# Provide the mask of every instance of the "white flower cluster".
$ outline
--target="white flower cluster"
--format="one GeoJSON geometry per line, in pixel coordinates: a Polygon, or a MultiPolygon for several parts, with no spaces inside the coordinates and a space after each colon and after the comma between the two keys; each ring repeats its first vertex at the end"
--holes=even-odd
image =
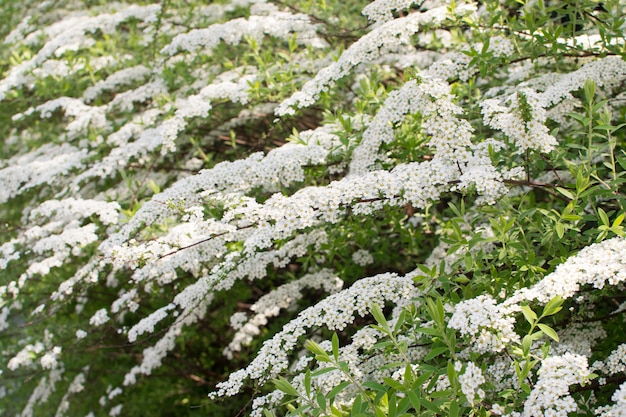
{"type": "Polygon", "coordinates": [[[32,226],[1,247],[0,269],[5,269],[14,261],[20,259],[24,252],[29,251],[31,258],[27,270],[19,276],[18,280],[0,288],[0,293],[11,292],[15,298],[29,279],[36,275],[46,276],[52,268],[61,266],[71,256],[81,255],[83,247],[99,240],[95,223],[89,223],[80,227],[80,221],[96,214],[104,225],[117,223],[118,218],[119,204],[115,202],[110,203],[101,201],[70,198],[62,200],[48,200],[43,203],[24,216],[24,220],[29,222],[32,226]],[[29,248],[27,250],[17,248],[29,248]],[[45,257],[35,256],[31,255],[40,255],[45,257]]]}
{"type": "Polygon", "coordinates": [[[63,368],[56,368],[51,370],[48,374],[42,377],[30,396],[25,406],[20,415],[22,417],[33,417],[35,414],[35,406],[40,403],[45,403],[56,389],[56,385],[61,382],[65,371],[63,368]]]}
{"type": "Polygon", "coordinates": [[[134,343],[137,339],[137,337],[147,332],[153,334],[155,325],[162,320],[168,315],[168,311],[173,309],[175,307],[170,304],[155,311],[147,317],[141,320],[128,331],[128,339],[130,343],[134,343]]]}
{"type": "Polygon", "coordinates": [[[138,65],[131,67],[122,69],[112,74],[104,80],[99,81],[94,85],[84,90],[82,98],[87,102],[90,102],[96,99],[102,92],[107,91],[117,90],[118,87],[140,81],[151,75],[152,71],[143,65],[138,65]]]}
{"type": "Polygon", "coordinates": [[[22,20],[5,38],[3,42],[5,44],[13,44],[24,38],[27,34],[35,30],[36,28],[31,22],[32,16],[26,15],[22,20]]]}
{"type": "Polygon", "coordinates": [[[417,32],[422,25],[439,25],[449,17],[466,15],[475,11],[475,5],[462,3],[457,6],[450,15],[447,6],[437,7],[427,11],[412,13],[405,17],[390,21],[376,28],[350,46],[339,58],[337,62],[325,68],[317,73],[314,79],[307,82],[300,91],[294,94],[288,99],[282,102],[275,112],[279,116],[296,114],[294,109],[311,106],[319,97],[320,93],[327,91],[341,78],[347,75],[351,69],[360,64],[370,62],[385,54],[393,51],[402,46],[410,43],[411,36],[417,32]]]}
{"type": "Polygon", "coordinates": [[[494,57],[508,57],[512,55],[515,51],[515,47],[510,39],[506,38],[502,36],[495,36],[490,39],[489,44],[488,51],[492,53],[494,57]]]}
{"type": "Polygon", "coordinates": [[[509,342],[519,342],[519,336],[515,333],[514,328],[515,321],[513,317],[506,316],[503,308],[497,304],[493,298],[487,295],[481,295],[479,297],[459,303],[455,308],[452,316],[448,323],[448,327],[458,330],[462,336],[468,336],[472,344],[471,349],[481,353],[490,352],[500,352],[505,349],[509,342]]]}
{"type": "MultiPolygon", "coordinates": [[[[80,16],[70,17],[45,28],[43,32],[44,37],[48,38],[42,48],[30,59],[24,61],[10,69],[4,79],[0,80],[0,100],[4,100],[9,92],[28,83],[30,79],[28,73],[56,54],[57,58],[67,51],[75,50],[93,44],[93,39],[86,37],[86,33],[93,32],[100,30],[105,33],[112,33],[118,25],[130,19],[137,19],[141,21],[154,21],[154,16],[160,12],[160,5],[153,5],[143,6],[131,5],[116,13],[109,14],[104,13],[94,17],[80,16]]],[[[38,30],[26,37],[25,42],[37,42],[41,34],[38,30]]]]}
{"type": "Polygon", "coordinates": [[[107,309],[101,309],[97,311],[97,312],[93,314],[89,322],[90,325],[95,326],[99,326],[105,323],[110,320],[110,319],[106,310],[107,309]]]}
{"type": "Polygon", "coordinates": [[[83,161],[87,154],[86,150],[77,148],[66,143],[60,145],[46,144],[29,153],[12,157],[7,162],[7,167],[0,170],[0,203],[4,203],[14,197],[40,185],[52,183],[65,176],[72,170],[83,166],[83,161]]]}
{"type": "Polygon", "coordinates": [[[98,130],[107,128],[108,125],[105,114],[104,107],[95,107],[84,104],[82,100],[68,97],[60,97],[28,110],[22,114],[17,114],[13,116],[13,120],[18,120],[35,112],[39,112],[42,118],[50,118],[55,110],[62,108],[66,115],[75,118],[66,127],[68,134],[68,139],[74,139],[78,137],[87,135],[89,128],[98,130]]]}
{"type": "Polygon", "coordinates": [[[535,301],[544,304],[556,296],[566,299],[574,296],[583,285],[590,285],[596,288],[603,288],[606,284],[614,286],[626,280],[626,262],[624,256],[626,252],[626,239],[617,237],[585,248],[562,264],[553,272],[531,287],[518,290],[503,302],[499,304],[491,296],[483,295],[473,299],[463,301],[456,305],[448,326],[458,330],[464,336],[469,336],[473,343],[472,348],[480,352],[501,351],[507,343],[519,341],[519,337],[514,331],[515,316],[521,311],[520,304],[535,301]]]}
{"type": "Polygon", "coordinates": [[[322,47],[326,43],[316,35],[316,27],[310,23],[309,16],[302,14],[295,15],[287,12],[275,11],[270,15],[260,16],[251,15],[248,19],[242,18],[234,19],[224,23],[212,25],[204,29],[195,29],[183,34],[177,35],[161,52],[165,54],[173,55],[180,51],[196,53],[200,51],[207,54],[221,42],[231,45],[235,45],[239,43],[247,36],[259,42],[267,35],[279,38],[287,39],[292,35],[297,34],[297,39],[299,43],[316,47],[322,47]]]}
{"type": "Polygon", "coordinates": [[[357,265],[364,266],[364,267],[374,262],[374,259],[370,252],[366,250],[362,249],[360,249],[352,254],[352,258],[353,260],[357,265]]]}
{"type": "Polygon", "coordinates": [[[40,358],[40,362],[42,369],[53,369],[57,368],[58,364],[57,362],[61,353],[62,348],[58,346],[54,346],[51,350],[47,352],[40,358]]]}
{"type": "Polygon", "coordinates": [[[25,367],[30,365],[33,363],[33,359],[39,354],[45,350],[45,345],[41,342],[37,342],[35,345],[29,344],[25,346],[12,358],[8,362],[7,367],[12,370],[14,370],[20,367],[25,367]]]}
{"type": "Polygon", "coordinates": [[[605,360],[595,362],[591,368],[595,371],[602,371],[606,375],[612,375],[626,372],[626,344],[621,344],[613,351],[610,354],[605,360]]]}
{"type": "MultiPolygon", "coordinates": [[[[257,187],[271,191],[304,179],[304,172],[302,166],[306,164],[323,164],[326,160],[328,152],[325,148],[314,144],[307,146],[288,144],[269,152],[265,157],[262,153],[251,154],[248,158],[230,162],[225,162],[218,164],[210,170],[204,170],[196,175],[177,182],[145,204],[135,215],[127,225],[122,228],[119,234],[113,235],[103,244],[103,250],[121,243],[135,230],[145,224],[157,223],[172,215],[172,210],[167,206],[167,201],[182,202],[187,206],[191,206],[202,203],[206,199],[201,195],[206,194],[212,195],[219,193],[225,195],[234,193],[243,194],[257,187]]],[[[329,142],[326,146],[331,147],[338,143],[338,138],[331,137],[337,141],[329,142]]]]}
{"type": "Polygon", "coordinates": [[[523,417],[565,417],[578,410],[575,400],[569,393],[569,386],[576,384],[586,384],[591,373],[588,366],[586,357],[569,353],[559,356],[552,356],[545,359],[541,362],[541,367],[538,372],[539,377],[524,406],[523,417]]]}
{"type": "Polygon", "coordinates": [[[545,109],[547,104],[541,95],[529,89],[524,89],[509,98],[510,107],[503,106],[496,100],[484,100],[481,104],[485,124],[504,132],[511,141],[516,145],[518,153],[523,153],[530,148],[545,153],[550,152],[557,145],[557,140],[549,133],[545,123],[547,116],[545,109]]]}
{"type": "Polygon", "coordinates": [[[249,378],[264,381],[273,377],[289,367],[289,354],[296,346],[298,339],[306,333],[306,329],[317,326],[324,326],[331,330],[340,330],[353,321],[356,315],[364,316],[369,310],[372,303],[383,305],[386,301],[396,302],[403,298],[410,297],[415,291],[412,279],[391,274],[383,274],[374,277],[361,279],[350,287],[326,298],[314,306],[303,311],[270,340],[266,341],[254,360],[244,369],[231,373],[227,381],[218,384],[216,392],[210,393],[210,397],[232,396],[238,393],[241,389],[245,380],[249,378]]]}
{"type": "MultiPolygon", "coordinates": [[[[461,389],[469,403],[473,405],[477,399],[480,400],[484,399],[486,393],[479,387],[486,382],[481,370],[481,369],[472,362],[469,362],[465,365],[463,373],[458,376],[459,383],[461,384],[461,389]]],[[[457,362],[454,367],[461,366],[462,368],[462,363],[457,362]]]]}
{"type": "Polygon", "coordinates": [[[66,392],[60,401],[54,417],[61,417],[66,416],[69,409],[70,405],[69,397],[74,394],[82,392],[85,388],[86,378],[86,374],[89,368],[88,366],[83,368],[82,372],[78,373],[73,379],[70,384],[66,392]]]}
{"type": "Polygon", "coordinates": [[[393,20],[393,16],[392,12],[397,11],[395,12],[406,10],[418,2],[415,0],[376,0],[369,4],[362,10],[362,14],[368,17],[369,20],[375,23],[384,23],[388,21],[393,20]]]}
{"type": "Polygon", "coordinates": [[[301,299],[303,295],[302,293],[305,288],[318,289],[323,289],[331,295],[342,289],[343,282],[329,270],[325,269],[318,272],[308,274],[296,280],[280,286],[263,296],[249,308],[256,313],[253,317],[248,320],[244,314],[243,318],[237,315],[230,319],[232,324],[234,321],[237,331],[232,340],[224,350],[224,355],[229,358],[232,358],[232,353],[241,350],[242,346],[247,346],[260,332],[260,327],[267,324],[267,318],[278,316],[281,310],[286,309],[290,307],[301,299]]]}
{"type": "Polygon", "coordinates": [[[626,382],[621,384],[611,397],[611,400],[614,401],[614,404],[609,406],[599,407],[595,410],[597,415],[601,417],[626,417],[626,382]]]}
{"type": "MultiPolygon", "coordinates": [[[[223,354],[231,356],[261,333],[269,318],[297,306],[309,289],[331,295],[301,313],[265,344],[251,363],[218,386],[212,397],[236,395],[248,379],[263,383],[289,369],[296,389],[304,395],[303,379],[313,360],[308,354],[293,362],[294,353],[311,328],[342,330],[369,311],[372,303],[394,305],[392,327],[402,306],[421,304],[415,281],[418,269],[402,277],[391,273],[356,280],[347,289],[331,269],[320,269],[332,255],[326,252],[340,223],[407,206],[427,210],[447,192],[473,192],[475,204],[494,203],[507,192],[505,183],[520,176],[522,168],[508,169],[491,160],[490,150],[521,154],[530,149],[548,153],[558,145],[545,126],[548,119],[557,120],[576,108],[575,92],[590,78],[605,93],[622,85],[626,77],[626,63],[615,56],[594,60],[569,73],[535,76],[531,67],[501,68],[495,76],[499,85],[475,100],[481,104],[484,126],[500,131],[498,139],[483,139],[478,121],[463,110],[453,80],[468,81],[473,74],[469,56],[460,52],[452,31],[444,30],[415,36],[420,30],[440,27],[476,11],[474,2],[423,2],[407,0],[376,0],[364,8],[373,28],[334,59],[329,51],[310,51],[325,44],[310,16],[286,12],[262,0],[236,0],[226,4],[200,7],[195,16],[161,15],[160,6],[110,5],[121,10],[92,17],[73,12],[38,32],[27,17],[4,41],[33,49],[33,53],[8,69],[0,83],[0,101],[19,89],[28,90],[48,76],[65,77],[87,70],[98,81],[72,97],[55,97],[12,116],[19,128],[6,139],[8,157],[0,167],[0,205],[22,194],[47,201],[15,215],[22,222],[0,246],[0,269],[21,268],[0,287],[0,331],[29,315],[42,317],[62,301],[75,306],[79,322],[66,333],[79,346],[89,343],[103,325],[118,327],[132,345],[143,335],[159,335],[158,341],[144,348],[138,365],[125,372],[123,386],[136,384],[140,375],[150,375],[176,346],[187,327],[207,317],[213,300],[240,280],[263,280],[272,269],[286,281],[231,318],[235,335],[223,354]],[[422,63],[419,76],[393,90],[374,115],[344,114],[359,133],[345,133],[343,125],[304,118],[298,126],[321,125],[313,130],[294,134],[294,142],[239,160],[219,163],[194,175],[155,171],[170,163],[196,171],[212,161],[199,159],[204,146],[253,121],[269,122],[268,114],[286,115],[311,104],[354,69],[365,77],[388,62],[422,63]],[[175,74],[177,65],[192,67],[210,57],[218,44],[235,45],[247,39],[259,43],[269,36],[312,47],[291,59],[296,63],[262,70],[225,62],[191,70],[192,83],[175,74]],[[131,21],[144,30],[144,43],[178,33],[161,52],[168,55],[154,65],[140,65],[130,56],[66,59],[71,53],[93,45],[99,34],[110,36],[121,23],[131,21]],[[303,88],[278,105],[275,94],[259,100],[248,93],[251,83],[263,83],[272,71],[294,75],[294,83],[304,82],[306,71],[317,74],[303,88]],[[397,128],[412,114],[418,118],[424,158],[418,161],[397,160],[394,151],[397,128]],[[37,145],[46,140],[29,121],[37,115],[52,124],[60,109],[65,113],[65,143],[37,145]],[[57,290],[23,313],[21,300],[36,274],[57,290]],[[82,310],[97,300],[87,297],[95,283],[114,294],[114,302],[82,310]],[[242,6],[250,16],[187,31],[186,26],[215,21],[242,6]],[[205,122],[211,132],[194,145],[177,143],[197,125],[205,122]],[[415,50],[416,46],[444,45],[439,51],[419,51],[403,62],[396,56],[415,50]],[[168,187],[147,202],[142,188],[154,179],[155,190],[164,184],[168,187]],[[121,224],[121,205],[104,200],[119,197],[131,218],[121,224]],[[46,280],[53,272],[75,270],[74,276],[46,280]],[[158,294],[158,307],[144,313],[151,301],[158,294]],[[142,174],[122,182],[127,170],[142,174]],[[84,259],[98,241],[97,255],[84,259]],[[281,270],[297,270],[297,279],[281,270]],[[122,184],[103,192],[109,183],[122,184]],[[108,78],[97,73],[107,67],[108,78]]],[[[585,248],[530,288],[520,289],[501,302],[489,294],[444,307],[452,316],[448,323],[469,345],[455,365],[461,390],[471,406],[487,398],[486,389],[517,389],[514,366],[506,357],[488,358],[482,368],[469,357],[499,353],[521,342],[514,325],[525,303],[544,304],[554,296],[573,299],[583,288],[623,285],[626,280],[626,240],[616,238],[585,248]]],[[[586,382],[592,370],[607,376],[625,371],[624,344],[589,368],[586,362],[605,333],[598,322],[567,326],[540,365],[537,382],[524,406],[523,416],[558,416],[577,411],[569,386],[586,382]]],[[[22,415],[32,415],[36,403],[45,401],[61,380],[67,389],[55,414],[68,414],[69,396],[85,390],[87,368],[62,378],[67,348],[25,337],[12,347],[8,370],[37,366],[47,373],[33,392],[22,415]]],[[[381,354],[376,345],[385,335],[372,328],[362,328],[339,352],[357,382],[404,378],[399,354],[381,354]]],[[[448,266],[476,251],[490,252],[492,243],[459,245],[453,252],[444,237],[425,263],[437,266],[444,257],[448,266]]],[[[517,51],[509,38],[494,35],[487,51],[503,62],[517,51]]],[[[613,393],[613,404],[595,409],[602,416],[624,415],[626,383],[613,393]]],[[[314,389],[326,394],[347,378],[339,372],[329,372],[314,379],[314,389]]],[[[363,268],[373,263],[373,248],[347,241],[346,248],[358,248],[350,258],[363,268]]],[[[279,404],[284,396],[277,390],[254,400],[253,415],[261,415],[261,407],[279,404]]],[[[416,373],[429,349],[412,345],[405,351],[416,373]]],[[[488,239],[494,235],[488,224],[468,221],[467,232],[488,239]]],[[[349,406],[356,393],[353,385],[336,398],[336,405],[349,406]]],[[[103,408],[123,391],[109,387],[100,404],[103,408]]],[[[444,374],[429,388],[429,393],[451,386],[444,374]]],[[[398,340],[411,345],[421,334],[401,334],[398,340]]],[[[122,415],[121,403],[108,409],[111,416],[122,415]]],[[[422,214],[420,226],[438,228],[422,214]]],[[[401,80],[385,66],[385,75],[401,80]]],[[[319,344],[330,350],[329,340],[319,344]]]]}

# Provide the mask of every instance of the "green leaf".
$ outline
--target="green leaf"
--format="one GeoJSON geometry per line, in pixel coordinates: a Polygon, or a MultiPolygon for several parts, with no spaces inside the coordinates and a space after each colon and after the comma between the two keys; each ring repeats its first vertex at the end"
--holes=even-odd
{"type": "Polygon", "coordinates": [[[380,307],[375,303],[373,303],[370,308],[370,310],[375,319],[380,326],[383,331],[388,334],[391,333],[388,323],[380,307]]]}
{"type": "Polygon", "coordinates": [[[522,345],[523,355],[526,356],[529,354],[532,343],[532,341],[531,337],[527,335],[522,340],[522,345]]]}
{"type": "Polygon", "coordinates": [[[565,228],[563,224],[559,222],[558,221],[555,225],[555,230],[557,235],[559,239],[562,239],[564,235],[565,232],[565,228]]]}
{"type": "Polygon", "coordinates": [[[333,366],[331,367],[329,367],[318,369],[312,372],[311,375],[312,377],[316,377],[333,371],[337,370],[337,368],[333,366]]]}
{"type": "Polygon", "coordinates": [[[403,385],[397,381],[391,378],[386,377],[384,378],[383,379],[384,383],[391,388],[401,392],[405,390],[405,389],[404,385],[403,385]]]}
{"type": "Polygon", "coordinates": [[[420,375],[417,378],[413,384],[413,387],[418,388],[418,389],[432,376],[434,372],[429,370],[430,371],[425,371],[420,375]]]}
{"type": "Polygon", "coordinates": [[[316,360],[323,362],[329,362],[331,361],[329,356],[320,345],[315,342],[311,340],[307,340],[304,344],[304,347],[316,355],[316,360]]]}
{"type": "Polygon", "coordinates": [[[277,389],[289,395],[297,397],[300,397],[300,393],[293,387],[289,381],[282,377],[278,377],[278,379],[273,379],[272,381],[274,385],[275,385],[277,389]]]}
{"type": "Polygon", "coordinates": [[[576,198],[573,193],[568,190],[561,187],[556,187],[556,191],[557,191],[561,194],[567,198],[571,200],[576,200],[576,198]]]}
{"type": "Polygon", "coordinates": [[[318,405],[321,410],[326,410],[326,398],[324,394],[322,392],[318,392],[316,396],[316,401],[318,405]]]}
{"type": "Polygon", "coordinates": [[[335,360],[336,361],[338,360],[339,356],[339,342],[338,337],[336,332],[334,332],[332,338],[332,353],[335,360]]]}
{"type": "Polygon", "coordinates": [[[457,401],[458,400],[453,400],[450,404],[449,411],[448,413],[449,417],[459,417],[459,405],[457,401]]]}
{"type": "Polygon", "coordinates": [[[414,373],[412,368],[410,364],[406,364],[404,372],[404,383],[407,385],[412,385],[415,378],[414,377],[414,373]]]}
{"type": "Polygon", "coordinates": [[[383,385],[377,382],[373,381],[367,381],[362,384],[362,386],[378,392],[386,392],[387,388],[383,385]]]}
{"type": "Polygon", "coordinates": [[[624,219],[626,213],[623,212],[615,219],[611,228],[615,228],[620,226],[624,219]]]}
{"type": "Polygon", "coordinates": [[[338,394],[351,384],[351,382],[349,381],[343,381],[336,386],[330,391],[328,395],[328,399],[331,400],[335,398],[338,394]]]}
{"type": "Polygon", "coordinates": [[[391,391],[389,394],[387,402],[388,404],[388,417],[396,417],[398,413],[397,412],[397,401],[395,392],[391,391]]]}
{"type": "Polygon", "coordinates": [[[562,309],[562,305],[564,301],[560,296],[555,296],[545,305],[542,313],[542,317],[545,317],[553,315],[557,313],[562,309]]]}
{"type": "Polygon", "coordinates": [[[441,412],[440,408],[433,402],[428,401],[426,398],[420,398],[420,404],[424,407],[436,414],[440,414],[441,412]]]}
{"type": "Polygon", "coordinates": [[[304,384],[305,390],[307,397],[310,397],[311,393],[311,373],[309,369],[307,369],[304,378],[304,384]]]}
{"type": "Polygon", "coordinates": [[[421,406],[420,398],[415,391],[409,391],[408,393],[408,397],[414,409],[416,414],[420,412],[421,406]]]}
{"type": "Polygon", "coordinates": [[[551,328],[551,327],[541,323],[539,323],[538,326],[546,335],[555,341],[558,342],[559,340],[558,336],[555,330],[551,328]]]}
{"type": "Polygon", "coordinates": [[[440,347],[432,348],[428,353],[424,359],[424,361],[428,361],[440,355],[445,352],[449,351],[448,347],[443,346],[445,347],[440,347]]]}
{"type": "Polygon", "coordinates": [[[352,406],[350,416],[354,416],[361,413],[362,411],[362,399],[360,394],[358,395],[357,395],[354,401],[352,406]]]}
{"type": "Polygon", "coordinates": [[[418,332],[427,334],[435,336],[437,336],[441,335],[441,331],[440,330],[426,327],[421,327],[417,329],[418,332]]]}
{"type": "Polygon", "coordinates": [[[538,318],[536,314],[528,305],[523,305],[525,306],[521,306],[521,308],[522,312],[528,323],[532,325],[536,322],[538,318]]]}
{"type": "Polygon", "coordinates": [[[403,309],[397,319],[393,331],[394,335],[395,334],[399,333],[402,326],[406,320],[406,310],[403,309]]]}
{"type": "Polygon", "coordinates": [[[608,217],[606,213],[602,208],[597,208],[598,214],[603,224],[603,225],[608,226],[610,225],[610,222],[608,217]]]}

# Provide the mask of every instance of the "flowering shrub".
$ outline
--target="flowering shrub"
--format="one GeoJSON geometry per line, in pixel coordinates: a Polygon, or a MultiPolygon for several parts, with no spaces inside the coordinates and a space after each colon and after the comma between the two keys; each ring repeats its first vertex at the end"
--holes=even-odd
{"type": "Polygon", "coordinates": [[[620,0],[555,2],[399,0],[354,1],[238,0],[213,2],[165,0],[157,4],[28,0],[0,4],[0,138],[0,352],[0,414],[10,416],[192,415],[313,416],[626,416],[626,241],[622,224],[625,215],[626,7],[620,0]]]}

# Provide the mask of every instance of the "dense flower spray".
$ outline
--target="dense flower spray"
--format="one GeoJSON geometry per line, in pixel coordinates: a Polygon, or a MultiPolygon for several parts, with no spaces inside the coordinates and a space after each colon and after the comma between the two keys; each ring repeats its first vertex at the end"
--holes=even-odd
{"type": "Polygon", "coordinates": [[[520,417],[584,415],[623,416],[626,403],[625,315],[626,263],[624,172],[626,168],[624,6],[621,1],[561,2],[375,0],[371,2],[238,0],[215,2],[167,0],[153,6],[119,2],[90,7],[71,0],[1,5],[0,111],[0,415],[191,415],[200,408],[203,415],[306,416],[490,415],[520,417]]]}

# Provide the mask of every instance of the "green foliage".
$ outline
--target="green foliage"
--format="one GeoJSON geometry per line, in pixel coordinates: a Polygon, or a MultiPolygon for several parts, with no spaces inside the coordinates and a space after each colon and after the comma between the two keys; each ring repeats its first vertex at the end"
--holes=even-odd
{"type": "MultiPolygon", "coordinates": [[[[619,1],[482,1],[480,13],[454,11],[463,2],[446,2],[445,17],[419,22],[419,31],[373,36],[404,18],[428,12],[428,1],[389,11],[393,23],[372,24],[361,12],[370,2],[293,0],[245,3],[166,0],[152,18],[128,17],[109,27],[89,28],[42,56],[55,31],[36,33],[77,16],[109,16],[138,2],[5,2],[0,5],[0,39],[5,39],[22,22],[30,22],[0,49],[0,348],[0,415],[114,415],[116,404],[124,404],[120,415],[189,416],[240,416],[254,412],[265,416],[364,417],[537,415],[549,415],[549,404],[531,411],[551,360],[570,354],[584,357],[590,368],[565,390],[581,415],[598,415],[626,379],[624,371],[594,367],[624,344],[624,277],[617,272],[606,281],[593,282],[598,263],[589,266],[586,284],[540,287],[587,248],[626,238],[626,112],[623,73],[607,76],[588,64],[626,59],[624,5],[619,1]],[[315,29],[318,45],[294,30],[285,35],[230,32],[226,25],[203,41],[209,46],[166,51],[177,37],[220,25],[279,13],[302,14],[315,29]],[[262,364],[222,401],[205,397],[257,359],[274,338],[323,303],[337,302],[323,311],[327,322],[296,331],[283,363],[262,364]],[[408,277],[414,292],[394,299],[393,286],[361,295],[374,299],[351,311],[340,295],[379,275],[389,278],[408,277]],[[276,115],[276,107],[299,91],[308,92],[319,78],[322,86],[294,114],[276,115]],[[471,331],[458,324],[458,311],[479,299],[486,318],[471,331]],[[115,222],[85,208],[61,216],[74,200],[115,204],[115,222]],[[145,72],[102,88],[92,100],[84,94],[125,69],[141,66],[145,72]],[[329,281],[289,287],[320,271],[330,271],[342,288],[329,281]],[[570,75],[573,85],[538,104],[536,97],[570,75]],[[285,287],[293,291],[261,312],[254,308],[285,287]],[[460,141],[466,121],[472,144],[437,143],[445,134],[460,141]],[[362,194],[348,200],[331,192],[349,183],[362,194]],[[427,177],[399,175],[445,161],[427,177]],[[401,102],[405,86],[429,91],[401,102]],[[423,201],[407,197],[411,188],[433,192],[423,201]],[[310,233],[314,240],[290,250],[293,241],[310,233]],[[61,98],[85,107],[45,106],[61,98]],[[143,328],[140,323],[161,310],[165,316],[143,328]],[[359,157],[372,163],[365,174],[357,172],[359,157]],[[54,387],[46,398],[36,396],[38,385],[54,387]],[[149,362],[156,351],[164,353],[153,369],[149,362]],[[55,352],[54,366],[44,367],[46,355],[55,352]],[[64,165],[74,152],[82,152],[77,163],[64,165]],[[100,325],[94,319],[102,310],[110,317],[100,325]],[[576,85],[581,68],[588,69],[587,79],[576,85]],[[501,107],[489,121],[490,101],[501,107]],[[58,199],[61,205],[49,211],[40,208],[58,199]],[[150,144],[172,132],[175,140],[150,144]],[[450,181],[444,164],[454,159],[450,181]],[[556,143],[539,145],[542,133],[556,143]],[[507,189],[490,200],[496,185],[507,189]],[[67,229],[88,238],[72,240],[67,229]],[[84,125],[74,124],[92,110],[84,125]],[[82,389],[71,382],[82,375],[82,389]],[[217,94],[202,88],[220,85],[217,94]],[[211,108],[193,108],[194,100],[211,108]],[[320,153],[302,159],[312,148],[320,153]],[[531,290],[543,288],[545,299],[531,290]]],[[[625,257],[611,255],[609,269],[625,257]]]]}

